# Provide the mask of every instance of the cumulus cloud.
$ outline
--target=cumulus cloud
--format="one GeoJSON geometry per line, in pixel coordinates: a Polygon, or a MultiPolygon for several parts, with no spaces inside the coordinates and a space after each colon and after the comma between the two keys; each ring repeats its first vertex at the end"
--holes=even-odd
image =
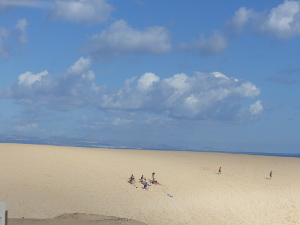
{"type": "Polygon", "coordinates": [[[260,27],[260,31],[269,33],[279,38],[283,39],[287,39],[291,38],[300,34],[300,1],[291,1],[285,0],[283,4],[281,4],[277,7],[272,9],[270,13],[267,16],[267,18],[264,18],[263,23],[261,23],[260,27]]]}
{"type": "Polygon", "coordinates": [[[113,58],[121,54],[152,54],[156,55],[165,53],[171,51],[171,45],[170,41],[169,32],[163,27],[158,26],[148,27],[144,30],[140,30],[134,29],[127,24],[124,20],[119,20],[112,24],[108,30],[104,31],[103,30],[100,34],[96,34],[90,37],[86,45],[85,51],[92,55],[95,59],[105,60],[113,58]]]}
{"type": "Polygon", "coordinates": [[[88,58],[81,57],[78,61],[73,64],[68,70],[68,73],[74,74],[72,73],[79,74],[81,73],[90,67],[91,65],[91,60],[92,59],[88,58]]]}
{"type": "Polygon", "coordinates": [[[109,18],[110,14],[113,10],[113,7],[104,0],[56,0],[49,15],[54,19],[61,19],[79,24],[85,24],[92,25],[99,24],[105,22],[109,18]]]}
{"type": "MultiPolygon", "coordinates": [[[[184,73],[178,74],[168,78],[162,79],[158,76],[152,73],[146,73],[139,78],[134,77],[125,81],[124,87],[117,91],[109,91],[102,88],[102,92],[98,92],[101,88],[94,83],[95,75],[93,71],[89,70],[91,63],[91,59],[82,57],[68,68],[66,73],[57,79],[53,79],[51,75],[46,70],[36,74],[29,71],[23,73],[18,76],[18,81],[8,86],[4,89],[0,91],[0,97],[5,98],[14,99],[17,103],[25,105],[31,108],[45,107],[54,110],[70,110],[87,105],[97,108],[102,111],[136,112],[151,113],[175,119],[204,120],[241,121],[258,118],[263,111],[263,106],[259,100],[247,107],[242,107],[241,102],[245,99],[258,97],[261,91],[252,83],[227,76],[219,72],[215,72],[209,74],[197,72],[194,76],[188,76],[184,73]]],[[[121,121],[115,121],[116,125],[121,121]]]]}
{"type": "Polygon", "coordinates": [[[253,105],[252,103],[249,107],[249,111],[253,116],[260,115],[263,110],[263,107],[260,100],[256,101],[253,105]]]}
{"type": "MultiPolygon", "coordinates": [[[[171,77],[162,79],[153,73],[146,73],[139,77],[134,77],[125,81],[124,87],[116,91],[106,90],[105,86],[98,86],[94,83],[95,75],[93,71],[89,70],[90,64],[90,58],[81,58],[76,62],[70,66],[66,73],[55,80],[46,70],[36,74],[29,71],[19,75],[18,81],[8,86],[4,89],[0,91],[0,98],[14,99],[17,103],[25,105],[32,110],[38,109],[44,107],[53,110],[71,110],[81,107],[88,106],[107,113],[114,113],[120,117],[133,113],[156,115],[163,118],[205,121],[226,121],[241,122],[258,119],[263,111],[263,105],[259,100],[248,106],[243,105],[244,100],[257,98],[261,92],[256,86],[250,82],[229,77],[219,72],[209,73],[211,74],[196,72],[194,76],[189,76],[183,73],[177,74],[171,77]]],[[[113,124],[119,124],[125,122],[131,122],[124,117],[125,120],[116,120],[113,124]]]]}
{"type": "Polygon", "coordinates": [[[196,120],[228,120],[233,121],[242,120],[246,120],[249,113],[258,116],[263,110],[259,110],[259,104],[262,108],[261,101],[247,108],[242,108],[240,102],[244,99],[257,97],[261,91],[254,85],[247,81],[242,81],[234,78],[230,78],[220,73],[216,72],[210,74],[198,73],[194,76],[190,77],[185,74],[176,74],[172,77],[161,80],[159,77],[151,73],[146,73],[137,80],[135,85],[131,79],[129,86],[127,81],[126,86],[117,92],[103,95],[101,100],[99,101],[98,108],[108,110],[142,111],[150,113],[154,113],[162,115],[166,115],[171,118],[176,118],[196,120]]]}
{"type": "Polygon", "coordinates": [[[234,16],[225,24],[226,29],[228,29],[232,31],[235,35],[237,35],[241,34],[243,30],[245,25],[253,18],[256,17],[256,13],[253,10],[245,8],[246,7],[241,7],[240,9],[236,11],[234,16]]]}
{"type": "Polygon", "coordinates": [[[285,0],[283,3],[272,9],[266,13],[255,12],[254,10],[243,7],[236,11],[232,19],[228,21],[225,25],[225,27],[230,29],[233,33],[237,34],[241,34],[244,28],[247,24],[251,25],[253,31],[267,34],[280,39],[289,39],[299,35],[300,33],[300,1],[293,1],[285,0]]]}
{"type": "Polygon", "coordinates": [[[147,73],[143,75],[138,81],[137,88],[142,91],[146,91],[153,86],[153,84],[159,81],[160,79],[159,77],[152,73],[147,73]]]}
{"type": "Polygon", "coordinates": [[[15,50],[22,50],[23,46],[27,41],[27,33],[26,29],[28,25],[26,19],[22,19],[18,20],[16,25],[12,28],[10,28],[0,27],[0,58],[7,59],[9,59],[12,54],[13,53],[17,51],[15,50]]]}
{"type": "Polygon", "coordinates": [[[256,101],[256,102],[252,104],[248,107],[247,108],[243,108],[239,111],[237,115],[238,121],[243,122],[247,121],[248,120],[252,121],[261,118],[262,114],[264,110],[264,108],[261,101],[259,100],[256,101]]]}
{"type": "Polygon", "coordinates": [[[36,75],[31,72],[27,71],[29,72],[22,73],[24,74],[19,75],[18,80],[18,85],[21,86],[30,86],[36,82],[41,81],[41,78],[44,76],[48,75],[48,72],[46,71],[44,71],[40,73],[36,74],[36,75]]]}
{"type": "Polygon", "coordinates": [[[300,35],[300,1],[295,1],[285,0],[283,3],[272,9],[268,12],[257,12],[252,9],[247,9],[246,7],[242,7],[237,10],[232,18],[225,23],[223,31],[227,31],[228,32],[215,31],[208,39],[200,32],[200,38],[194,40],[190,43],[183,43],[179,45],[179,50],[196,52],[205,56],[221,54],[229,45],[229,39],[225,36],[229,33],[236,36],[241,35],[247,25],[252,28],[250,30],[256,33],[266,34],[281,39],[289,39],[294,37],[300,35]]]}
{"type": "Polygon", "coordinates": [[[194,51],[198,52],[202,55],[216,55],[222,52],[227,48],[228,44],[228,42],[225,36],[225,35],[218,31],[215,31],[210,38],[205,38],[204,34],[200,34],[200,38],[190,43],[184,43],[179,45],[179,49],[186,51],[194,51]]]}
{"type": "Polygon", "coordinates": [[[71,66],[66,73],[62,75],[59,79],[54,79],[46,70],[42,72],[35,74],[29,71],[19,75],[18,77],[18,81],[9,85],[4,89],[0,91],[0,97],[3,98],[14,99],[17,103],[25,105],[29,107],[38,106],[36,107],[45,107],[54,110],[70,110],[89,104],[93,93],[100,90],[93,82],[95,77],[94,72],[89,70],[89,58],[81,58],[71,66]]]}

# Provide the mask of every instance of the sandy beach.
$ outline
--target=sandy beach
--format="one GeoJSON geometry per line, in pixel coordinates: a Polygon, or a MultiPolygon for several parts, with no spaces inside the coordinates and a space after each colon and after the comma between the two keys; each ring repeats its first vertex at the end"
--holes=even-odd
{"type": "Polygon", "coordinates": [[[227,224],[300,224],[300,158],[279,157],[213,153],[137,150],[85,148],[36,145],[13,144],[0,144],[0,162],[1,166],[0,175],[1,186],[0,191],[0,202],[6,202],[9,218],[9,225],[18,225],[22,219],[29,224],[45,224],[68,225],[73,218],[73,225],[90,224],[187,224],[191,225],[196,224],[214,225],[227,224]],[[148,190],[142,189],[143,185],[137,182],[133,185],[128,183],[128,179],[133,173],[137,180],[143,175],[149,180],[153,171],[161,185],[151,185],[148,190]],[[222,166],[222,173],[218,174],[218,168],[222,166]],[[270,171],[274,172],[271,180],[269,176],[270,171]]]}

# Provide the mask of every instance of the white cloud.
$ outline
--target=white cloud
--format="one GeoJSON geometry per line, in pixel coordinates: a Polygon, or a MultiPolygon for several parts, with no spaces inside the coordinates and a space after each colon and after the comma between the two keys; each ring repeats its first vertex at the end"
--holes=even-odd
{"type": "Polygon", "coordinates": [[[242,108],[238,113],[237,117],[238,117],[240,122],[250,121],[254,121],[255,120],[260,119],[264,111],[264,108],[261,101],[259,100],[256,101],[256,102],[252,104],[247,108],[242,108]]]}
{"type": "Polygon", "coordinates": [[[229,78],[225,75],[219,72],[214,72],[212,73],[211,73],[214,77],[219,78],[225,79],[228,80],[229,78]]]}
{"type": "Polygon", "coordinates": [[[82,57],[77,61],[68,69],[68,73],[75,74],[79,74],[81,73],[90,67],[92,62],[91,63],[91,59],[88,57],[89,58],[84,58],[82,57]]]}
{"type": "Polygon", "coordinates": [[[228,21],[225,25],[225,27],[230,29],[235,34],[241,34],[244,28],[248,24],[250,24],[255,32],[265,33],[280,39],[289,39],[294,37],[300,35],[300,1],[293,1],[285,0],[283,3],[274,8],[268,13],[263,13],[255,12],[254,10],[243,7],[236,11],[232,19],[228,21]]]}
{"type": "MultiPolygon", "coordinates": [[[[139,78],[135,77],[126,81],[123,88],[115,91],[107,90],[103,87],[98,86],[93,82],[95,75],[93,71],[88,71],[90,65],[89,58],[81,58],[69,68],[67,73],[54,80],[51,75],[46,71],[35,74],[28,72],[19,75],[18,80],[19,81],[7,86],[4,90],[0,90],[0,98],[14,99],[18,103],[28,106],[32,110],[38,110],[42,107],[54,110],[71,110],[81,107],[88,106],[109,113],[116,113],[120,118],[125,115],[129,115],[133,113],[148,114],[156,115],[173,119],[183,119],[203,121],[203,120],[216,121],[245,121],[254,120],[264,111],[260,100],[248,106],[242,107],[243,100],[257,98],[261,91],[252,83],[227,76],[219,72],[215,72],[209,74],[197,72],[191,77],[181,73],[168,78],[162,79],[158,76],[152,73],[146,73],[139,78]]],[[[125,116],[124,120],[115,120],[114,125],[130,122],[125,116]]]]}
{"type": "Polygon", "coordinates": [[[172,106],[181,95],[189,91],[191,87],[191,83],[194,82],[194,79],[187,76],[186,74],[182,73],[180,74],[175,74],[173,77],[164,79],[164,81],[167,85],[168,86],[173,88],[174,90],[174,91],[170,97],[168,98],[166,102],[167,106],[172,106]]]}
{"type": "Polygon", "coordinates": [[[76,23],[81,24],[86,24],[90,25],[99,24],[105,22],[109,17],[113,9],[113,7],[104,0],[56,0],[51,11],[50,16],[55,19],[62,19],[67,21],[76,23]]]}
{"type": "MultiPolygon", "coordinates": [[[[95,75],[93,71],[89,70],[90,71],[87,71],[90,67],[92,63],[90,57],[85,58],[81,56],[81,58],[68,68],[67,73],[63,76],[64,78],[63,84],[68,82],[70,83],[65,85],[70,86],[70,84],[74,85],[78,87],[85,82],[93,84],[90,88],[95,91],[99,89],[92,82],[95,78],[95,75]]],[[[78,93],[75,90],[74,93],[78,93]]]]}
{"type": "Polygon", "coordinates": [[[95,76],[93,71],[87,71],[90,65],[89,58],[81,58],[69,68],[67,73],[63,74],[59,79],[53,79],[51,75],[46,70],[42,72],[35,74],[29,71],[19,75],[17,80],[19,81],[7,86],[4,90],[0,90],[0,97],[3,98],[15,99],[18,103],[29,106],[41,106],[55,110],[70,110],[88,104],[93,100],[92,95],[98,93],[101,87],[97,87],[93,82],[95,76]]]}
{"type": "Polygon", "coordinates": [[[93,81],[95,79],[95,75],[93,71],[89,71],[86,73],[82,74],[82,76],[81,76],[83,80],[93,81]]]}
{"type": "Polygon", "coordinates": [[[260,94],[260,90],[254,85],[251,83],[247,81],[246,81],[239,86],[235,88],[236,94],[237,92],[240,96],[245,97],[251,97],[256,96],[260,94]]]}
{"type": "Polygon", "coordinates": [[[252,115],[256,116],[261,114],[263,110],[263,105],[262,107],[261,101],[257,100],[259,101],[256,101],[253,105],[252,103],[249,107],[249,110],[251,114],[252,115]]]}
{"type": "MultiPolygon", "coordinates": [[[[211,74],[196,73],[192,78],[184,74],[177,74],[172,77],[161,80],[156,75],[147,73],[140,78],[137,82],[137,86],[128,86],[128,82],[125,87],[114,93],[103,95],[99,103],[98,108],[103,109],[137,111],[142,111],[150,113],[155,113],[168,116],[171,118],[180,118],[196,120],[241,120],[241,115],[246,115],[245,109],[240,107],[238,103],[244,99],[257,97],[260,93],[259,89],[254,85],[247,81],[241,81],[237,79],[228,77],[220,73],[216,72],[211,74]],[[141,83],[146,84],[144,89],[139,87],[141,83]]],[[[259,107],[257,103],[251,107],[252,112],[259,107]]]]}
{"type": "Polygon", "coordinates": [[[22,85],[26,86],[30,86],[34,83],[38,81],[41,81],[42,77],[48,75],[48,71],[44,71],[35,75],[31,72],[27,71],[29,72],[24,73],[20,75],[19,74],[18,81],[18,85],[22,86],[22,85]]]}
{"type": "Polygon", "coordinates": [[[152,54],[156,55],[165,53],[171,51],[171,45],[170,41],[169,32],[163,27],[158,26],[148,27],[144,30],[140,30],[134,29],[127,24],[124,20],[119,20],[112,24],[109,29],[98,34],[93,35],[89,40],[86,47],[86,51],[94,57],[103,60],[109,59],[117,56],[121,54],[152,54]]]}
{"type": "Polygon", "coordinates": [[[154,74],[152,73],[147,73],[143,75],[142,76],[138,81],[138,83],[137,88],[141,90],[142,91],[146,91],[150,89],[152,85],[160,80],[160,78],[154,74]]]}
{"type": "Polygon", "coordinates": [[[214,55],[218,54],[222,52],[227,48],[228,44],[228,42],[225,36],[221,32],[217,31],[215,31],[210,38],[205,38],[204,34],[200,34],[200,38],[199,39],[192,42],[190,44],[184,43],[179,46],[179,48],[185,51],[196,51],[200,53],[202,55],[214,55]]]}
{"type": "MultiPolygon", "coordinates": [[[[242,7],[237,10],[232,18],[224,24],[225,30],[230,32],[235,35],[240,35],[243,31],[245,27],[249,24],[254,32],[264,33],[276,37],[280,39],[289,39],[294,37],[300,35],[300,1],[293,1],[285,0],[284,2],[271,10],[268,14],[256,12],[251,9],[247,9],[246,7],[242,7]]],[[[216,55],[222,53],[228,46],[229,42],[227,38],[223,33],[219,31],[215,31],[210,38],[206,38],[203,33],[200,34],[200,38],[195,40],[190,43],[183,43],[179,45],[179,49],[186,51],[191,51],[201,53],[199,54],[207,56],[210,55],[216,55]]]]}
{"type": "Polygon", "coordinates": [[[28,25],[27,21],[25,20],[27,19],[21,19],[20,21],[19,19],[15,27],[17,32],[18,32],[18,39],[19,43],[23,43],[22,44],[27,42],[27,34],[26,29],[28,25]]]}
{"type": "Polygon", "coordinates": [[[243,30],[245,25],[248,23],[251,18],[255,17],[255,13],[254,11],[250,9],[246,9],[245,7],[241,7],[240,9],[235,12],[235,14],[232,19],[225,24],[225,27],[231,30],[233,33],[237,35],[242,33],[243,30]]]}
{"type": "Polygon", "coordinates": [[[279,38],[283,39],[287,39],[291,38],[300,34],[300,1],[290,1],[286,0],[283,4],[281,4],[277,7],[272,9],[271,11],[261,24],[260,27],[261,31],[269,33],[279,38]]]}

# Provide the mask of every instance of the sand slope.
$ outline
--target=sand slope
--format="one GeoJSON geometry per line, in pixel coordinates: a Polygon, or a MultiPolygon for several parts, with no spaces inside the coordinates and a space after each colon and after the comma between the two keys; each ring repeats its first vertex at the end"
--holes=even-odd
{"type": "Polygon", "coordinates": [[[32,145],[0,144],[0,162],[1,166],[0,175],[1,186],[0,191],[0,201],[6,202],[10,218],[52,218],[64,214],[82,213],[112,216],[132,219],[148,224],[269,224],[300,224],[300,158],[292,158],[211,153],[128,150],[98,149],[32,145]],[[147,178],[151,178],[151,172],[156,172],[156,176],[161,185],[151,186],[149,190],[144,191],[141,184],[131,185],[126,182],[128,178],[132,173],[139,178],[142,174],[147,178]],[[269,181],[269,173],[272,169],[274,177],[269,181]],[[222,174],[218,175],[217,170],[222,165],[222,174]]]}
{"type": "Polygon", "coordinates": [[[104,216],[89,214],[84,214],[76,213],[74,214],[65,214],[61,216],[55,218],[49,219],[33,219],[27,218],[9,219],[8,222],[9,225],[146,225],[143,223],[123,218],[104,216]]]}

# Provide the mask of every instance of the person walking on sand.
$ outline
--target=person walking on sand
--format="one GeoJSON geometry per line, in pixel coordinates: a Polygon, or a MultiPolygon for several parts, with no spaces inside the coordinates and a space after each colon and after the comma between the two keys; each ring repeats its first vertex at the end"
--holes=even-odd
{"type": "Polygon", "coordinates": [[[218,174],[221,174],[221,168],[220,166],[218,174]]]}
{"type": "Polygon", "coordinates": [[[270,178],[269,179],[273,178],[272,177],[272,170],[270,173],[270,178]]]}

